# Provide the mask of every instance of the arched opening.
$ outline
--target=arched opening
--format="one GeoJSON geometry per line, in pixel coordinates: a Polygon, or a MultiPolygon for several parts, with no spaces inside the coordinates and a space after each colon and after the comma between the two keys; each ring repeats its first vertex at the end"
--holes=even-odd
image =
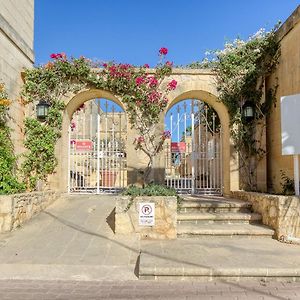
{"type": "Polygon", "coordinates": [[[223,188],[223,195],[230,196],[230,192],[239,189],[239,167],[237,155],[230,135],[230,121],[228,111],[224,104],[219,101],[218,100],[217,92],[213,83],[204,80],[200,81],[187,81],[180,83],[179,88],[169,95],[169,103],[166,112],[173,106],[182,100],[189,99],[201,99],[215,110],[220,120],[221,127],[222,131],[221,146],[222,180],[223,188]]]}
{"type": "Polygon", "coordinates": [[[111,192],[116,192],[122,187],[127,185],[127,149],[122,148],[127,142],[120,144],[118,140],[126,138],[127,122],[126,114],[122,102],[112,94],[106,91],[95,89],[80,90],[80,92],[65,99],[65,109],[63,115],[62,135],[56,146],[56,153],[58,160],[58,166],[56,174],[50,180],[50,185],[64,192],[92,193],[111,192]],[[113,173],[101,174],[101,170],[105,168],[109,171],[117,171],[117,175],[113,173]],[[73,162],[76,161],[76,157],[81,160],[80,165],[74,166],[73,162]],[[76,148],[74,141],[79,138],[79,144],[76,148]],[[72,123],[75,119],[75,127],[72,131],[72,123]],[[107,176],[107,179],[102,179],[102,175],[107,176]],[[114,124],[114,129],[108,126],[114,124]],[[71,151],[75,157],[71,158],[71,151]],[[84,144],[86,139],[88,143],[84,144]],[[79,121],[80,119],[86,122],[79,121]]]}
{"type": "Polygon", "coordinates": [[[78,107],[73,114],[71,119],[69,131],[68,171],[69,176],[68,183],[68,191],[72,193],[92,193],[117,192],[127,186],[126,142],[127,130],[126,114],[122,108],[112,100],[101,98],[96,98],[88,101],[78,107]]]}
{"type": "Polygon", "coordinates": [[[220,119],[214,109],[203,101],[196,99],[186,99],[175,103],[168,107],[168,111],[165,115],[165,130],[170,132],[170,137],[166,141],[164,149],[165,161],[165,181],[168,186],[176,189],[179,193],[198,194],[216,194],[220,195],[223,193],[222,164],[222,143],[221,139],[222,135],[222,129],[220,119]]]}

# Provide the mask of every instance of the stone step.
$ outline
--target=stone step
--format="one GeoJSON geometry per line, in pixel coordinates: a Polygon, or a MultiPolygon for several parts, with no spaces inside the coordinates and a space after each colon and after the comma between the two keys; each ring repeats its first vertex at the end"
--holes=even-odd
{"type": "Polygon", "coordinates": [[[248,224],[251,223],[256,223],[260,222],[262,218],[260,214],[254,213],[229,212],[223,213],[193,212],[186,213],[178,213],[177,218],[178,224],[210,224],[219,223],[223,224],[242,223],[248,224]]]}
{"type": "Polygon", "coordinates": [[[212,213],[223,212],[250,212],[252,208],[252,204],[247,202],[233,202],[215,201],[211,201],[191,200],[183,200],[180,205],[179,207],[179,211],[184,213],[185,212],[208,212],[212,213]]]}
{"type": "Polygon", "coordinates": [[[272,237],[275,231],[264,225],[252,224],[218,224],[216,223],[214,224],[180,224],[177,225],[177,235],[180,237],[214,237],[218,236],[239,237],[272,237]]]}

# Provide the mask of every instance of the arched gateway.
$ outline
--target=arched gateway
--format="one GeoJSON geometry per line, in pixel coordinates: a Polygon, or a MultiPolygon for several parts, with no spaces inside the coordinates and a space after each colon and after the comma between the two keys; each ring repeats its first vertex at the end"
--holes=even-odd
{"type": "MultiPolygon", "coordinates": [[[[65,100],[66,108],[64,114],[62,136],[57,146],[58,167],[56,176],[53,176],[50,182],[63,191],[91,192],[96,193],[106,191],[115,192],[130,184],[139,184],[139,172],[147,163],[143,156],[135,150],[134,140],[137,136],[126,120],[125,108],[120,98],[106,91],[91,89],[82,91],[65,100]],[[84,129],[82,124],[76,124],[72,132],[72,118],[76,118],[77,110],[87,101],[95,105],[94,116],[89,114],[89,125],[84,129]],[[99,135],[99,129],[106,132],[106,137],[99,135]],[[121,121],[116,122],[118,113],[122,114],[121,121]],[[111,121],[105,119],[108,115],[115,119],[111,121]],[[105,102],[111,108],[106,111],[105,102]],[[83,143],[86,137],[88,142],[84,147],[83,143]],[[80,134],[80,130],[85,130],[85,135],[80,134]],[[74,140],[79,142],[76,147],[74,140]],[[106,166],[109,170],[105,175],[106,166]],[[103,105],[97,99],[102,99],[103,105]],[[111,107],[115,104],[115,111],[111,107]],[[83,151],[85,146],[88,151],[83,151]]],[[[178,82],[178,87],[168,95],[168,105],[164,114],[173,110],[180,101],[185,100],[187,105],[191,106],[193,101],[194,108],[186,109],[186,119],[190,118],[184,129],[184,107],[181,113],[183,123],[177,127],[172,125],[172,142],[180,143],[184,137],[187,149],[189,134],[192,138],[190,152],[180,156],[180,144],[173,144],[173,155],[171,144],[165,146],[168,150],[162,151],[157,158],[156,168],[164,172],[163,176],[158,176],[161,182],[171,186],[175,184],[185,187],[187,192],[192,193],[202,190],[204,192],[215,192],[229,195],[230,190],[237,190],[239,185],[237,158],[230,139],[229,116],[226,108],[218,99],[218,95],[214,84],[215,76],[212,72],[200,70],[190,70],[174,69],[171,76],[178,82]],[[185,179],[181,181],[172,180],[167,162],[171,158],[179,175],[185,179]],[[181,164],[181,169],[179,173],[180,166],[175,164],[179,157],[185,157],[185,165],[181,164]],[[206,128],[205,121],[210,112],[214,113],[208,121],[206,128]],[[206,138],[204,146],[200,146],[202,138],[206,138]],[[205,165],[201,164],[200,160],[205,161],[205,165]]],[[[162,117],[158,128],[164,128],[164,118],[162,117]]],[[[173,124],[178,115],[173,114],[173,124]]],[[[171,130],[170,123],[167,129],[171,130]]]]}
{"type": "Polygon", "coordinates": [[[164,153],[165,157],[165,181],[167,186],[174,188],[180,193],[195,194],[215,194],[219,195],[223,193],[221,140],[222,134],[222,129],[219,118],[214,109],[201,100],[195,99],[187,99],[177,103],[169,109],[165,117],[165,128],[169,133],[170,138],[165,141],[164,153]]]}

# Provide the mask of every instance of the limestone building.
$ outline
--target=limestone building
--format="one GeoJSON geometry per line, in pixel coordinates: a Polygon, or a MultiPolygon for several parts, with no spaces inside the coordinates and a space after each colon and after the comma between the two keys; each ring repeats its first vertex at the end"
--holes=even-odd
{"type": "Polygon", "coordinates": [[[34,0],[0,0],[0,81],[4,82],[9,95],[9,98],[12,102],[10,106],[10,126],[12,130],[12,138],[15,148],[16,153],[22,152],[23,146],[23,121],[25,114],[25,108],[20,99],[19,93],[22,85],[21,71],[25,68],[31,68],[34,62],[34,52],[33,48],[34,32],[34,0]]]}

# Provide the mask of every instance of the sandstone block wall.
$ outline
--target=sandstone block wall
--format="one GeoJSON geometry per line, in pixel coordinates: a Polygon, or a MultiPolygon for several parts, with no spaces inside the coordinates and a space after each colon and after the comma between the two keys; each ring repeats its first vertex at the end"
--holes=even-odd
{"type": "Polygon", "coordinates": [[[33,42],[34,26],[34,0],[3,0],[0,4],[0,81],[4,82],[8,91],[9,97],[12,102],[10,108],[10,114],[11,118],[9,126],[12,128],[12,139],[14,143],[16,153],[19,153],[23,151],[23,122],[25,114],[25,108],[20,100],[19,93],[23,82],[21,76],[21,71],[25,68],[31,68],[34,62],[33,42]]]}
{"type": "Polygon", "coordinates": [[[300,198],[295,196],[284,196],[250,192],[239,191],[235,191],[231,193],[234,198],[238,198],[242,200],[248,201],[252,203],[254,211],[260,213],[262,216],[262,223],[271,227],[275,230],[276,236],[278,239],[283,236],[286,237],[288,236],[300,238],[300,198]]]}
{"type": "Polygon", "coordinates": [[[278,31],[278,37],[280,41],[281,49],[281,54],[277,68],[273,74],[266,80],[266,89],[271,88],[278,85],[276,97],[276,104],[267,120],[267,170],[268,188],[269,192],[273,192],[280,193],[282,189],[281,169],[289,178],[293,178],[293,157],[281,155],[282,148],[281,139],[281,120],[280,97],[300,93],[300,45],[299,41],[300,33],[300,6],[299,6],[285,22],[278,31]]]}
{"type": "Polygon", "coordinates": [[[177,238],[177,201],[176,197],[162,197],[158,196],[148,197],[136,197],[131,204],[131,196],[118,196],[116,201],[115,224],[115,230],[116,234],[124,234],[139,233],[142,239],[173,239],[177,238]],[[152,227],[139,225],[139,203],[155,203],[155,226],[152,227]]]}
{"type": "Polygon", "coordinates": [[[0,232],[7,232],[15,229],[49,206],[52,203],[60,197],[59,193],[52,191],[45,192],[38,192],[17,194],[0,196],[0,232]]]}

